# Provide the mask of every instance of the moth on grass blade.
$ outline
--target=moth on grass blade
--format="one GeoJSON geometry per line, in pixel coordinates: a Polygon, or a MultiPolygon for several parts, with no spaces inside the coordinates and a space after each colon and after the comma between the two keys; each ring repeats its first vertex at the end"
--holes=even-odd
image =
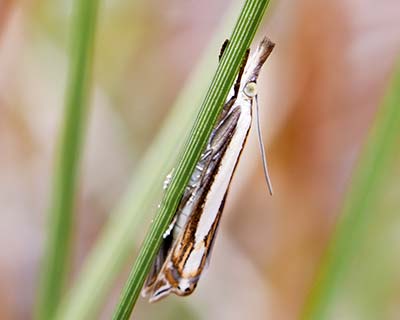
{"type": "MultiPolygon", "coordinates": [[[[265,154],[261,136],[256,85],[260,70],[275,46],[269,39],[264,38],[259,45],[254,53],[249,57],[249,49],[246,53],[236,81],[208,140],[207,145],[198,162],[183,195],[174,218],[164,236],[164,240],[154,261],[141,294],[149,299],[150,303],[156,301],[172,293],[182,296],[190,295],[194,290],[203,270],[210,256],[229,187],[233,175],[251,126],[253,104],[256,108],[257,125],[264,171],[270,194],[272,189],[267,168],[265,154]]],[[[226,41],[221,50],[221,57],[226,46],[226,41]]],[[[164,187],[168,186],[167,180],[164,187]]]]}

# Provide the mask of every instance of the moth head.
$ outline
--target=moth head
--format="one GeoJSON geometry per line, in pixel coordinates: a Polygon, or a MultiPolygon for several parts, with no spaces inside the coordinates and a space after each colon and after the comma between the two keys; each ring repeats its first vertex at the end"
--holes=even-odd
{"type": "Polygon", "coordinates": [[[180,296],[185,296],[191,294],[195,289],[197,285],[197,282],[192,282],[191,280],[187,279],[181,279],[178,286],[174,292],[175,293],[180,296]]]}
{"type": "Polygon", "coordinates": [[[244,86],[243,91],[247,97],[252,98],[256,96],[257,94],[257,85],[255,81],[250,81],[244,86]]]}

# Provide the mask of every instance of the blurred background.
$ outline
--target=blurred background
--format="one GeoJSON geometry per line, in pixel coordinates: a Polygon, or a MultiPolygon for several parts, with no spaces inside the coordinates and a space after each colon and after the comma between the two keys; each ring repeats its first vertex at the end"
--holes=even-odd
{"type": "MultiPolygon", "coordinates": [[[[400,52],[400,4],[398,0],[334,0],[279,0],[272,3],[255,41],[267,34],[277,45],[260,78],[259,94],[269,166],[275,191],[274,197],[268,197],[254,129],[250,137],[233,182],[211,261],[194,294],[188,298],[171,297],[153,305],[139,298],[134,319],[298,319],[341,208],[352,173],[385,92],[400,52]]],[[[98,25],[91,106],[78,187],[71,268],[67,289],[73,286],[84,263],[125,190],[138,173],[138,164],[206,51],[211,50],[215,58],[210,62],[215,70],[220,45],[231,33],[218,31],[234,22],[242,2],[225,0],[215,1],[146,1],[102,0],[98,25]]],[[[0,319],[32,319],[44,240],[55,149],[62,114],[68,62],[68,37],[71,19],[71,1],[32,0],[28,1],[0,0],[0,209],[2,221],[0,227],[0,319]]],[[[368,232],[340,286],[340,291],[330,309],[331,319],[400,319],[400,224],[398,200],[400,195],[400,170],[395,167],[381,186],[384,196],[375,217],[368,224],[368,232]]],[[[109,319],[112,313],[137,251],[133,250],[93,319],[109,319]]],[[[146,211],[141,226],[132,236],[132,245],[138,248],[158,204],[153,202],[153,210],[146,211]]]]}

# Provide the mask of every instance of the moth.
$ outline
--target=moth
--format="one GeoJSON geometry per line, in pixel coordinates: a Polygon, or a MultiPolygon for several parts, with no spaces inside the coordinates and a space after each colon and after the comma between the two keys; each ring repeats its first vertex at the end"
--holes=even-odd
{"type": "MultiPolygon", "coordinates": [[[[186,296],[192,293],[196,287],[202,272],[209,261],[229,187],[252,123],[252,108],[256,106],[258,133],[265,177],[271,194],[272,188],[266,163],[266,158],[260,130],[257,94],[257,81],[261,68],[275,46],[268,38],[264,38],[250,58],[248,49],[235,83],[209,138],[206,146],[196,166],[182,197],[176,213],[168,229],[165,233],[162,244],[152,266],[141,294],[151,302],[155,302],[171,293],[181,296],[186,296]]],[[[227,44],[226,41],[221,50],[220,59],[227,44]]],[[[168,178],[164,187],[168,187],[168,178]]]]}

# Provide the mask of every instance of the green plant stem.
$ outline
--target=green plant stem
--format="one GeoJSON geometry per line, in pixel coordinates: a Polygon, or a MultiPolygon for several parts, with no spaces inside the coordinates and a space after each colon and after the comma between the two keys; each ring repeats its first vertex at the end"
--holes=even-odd
{"type": "Polygon", "coordinates": [[[341,282],[352,261],[352,256],[356,254],[361,243],[365,228],[373,215],[377,214],[375,205],[379,197],[379,191],[382,180],[386,175],[386,171],[390,166],[394,154],[400,140],[400,65],[399,65],[381,108],[369,139],[366,145],[357,168],[337,227],[314,286],[312,290],[303,313],[303,319],[316,319],[320,320],[329,318],[329,308],[332,304],[341,282]]]}
{"type": "Polygon", "coordinates": [[[50,209],[48,232],[46,247],[42,269],[42,275],[38,298],[36,314],[37,319],[53,319],[54,313],[60,300],[67,272],[73,215],[75,188],[82,141],[84,132],[89,93],[95,30],[98,5],[98,0],[75,0],[74,7],[74,16],[72,22],[72,47],[70,58],[69,76],[66,90],[65,111],[57,151],[50,209]]]}
{"type": "Polygon", "coordinates": [[[144,241],[140,252],[124,289],[113,319],[128,319],[132,311],[154,257],[162,241],[162,234],[166,229],[178,205],[179,200],[201,153],[211,132],[213,126],[238,72],[242,60],[247,49],[250,45],[268,4],[269,0],[247,0],[245,3],[231,37],[230,42],[223,56],[203,102],[200,111],[185,147],[182,157],[175,171],[170,185],[165,194],[158,212],[144,241]]]}

